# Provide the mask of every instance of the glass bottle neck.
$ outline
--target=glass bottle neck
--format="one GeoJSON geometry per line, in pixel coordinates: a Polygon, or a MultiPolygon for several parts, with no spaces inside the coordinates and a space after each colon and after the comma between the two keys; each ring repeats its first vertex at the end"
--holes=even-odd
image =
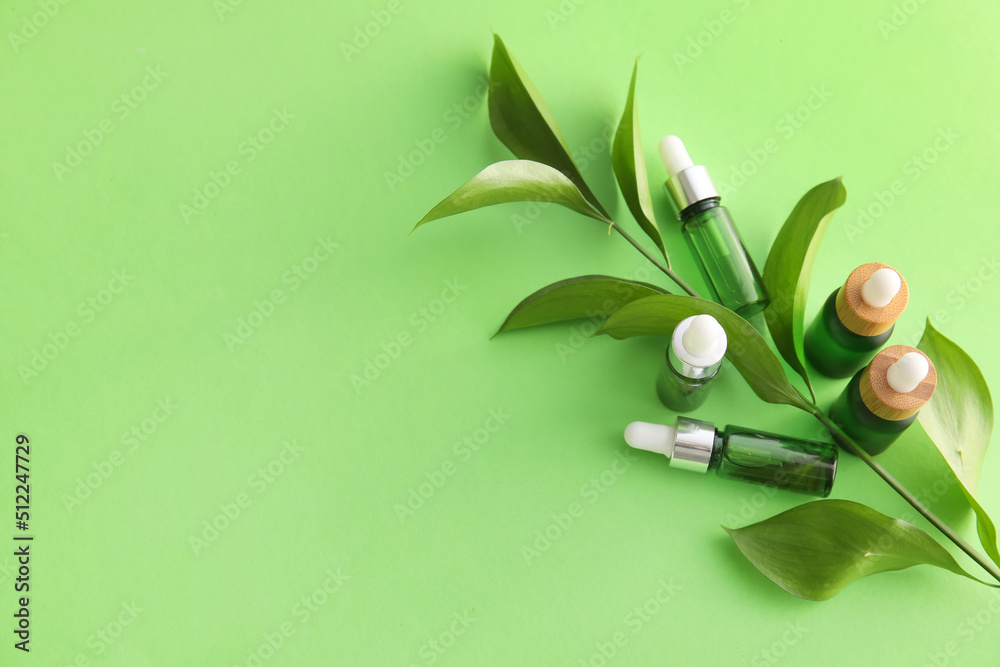
{"type": "Polygon", "coordinates": [[[697,201],[691,204],[681,211],[679,215],[681,222],[686,222],[691,219],[712,208],[721,206],[721,197],[717,196],[697,201]]]}

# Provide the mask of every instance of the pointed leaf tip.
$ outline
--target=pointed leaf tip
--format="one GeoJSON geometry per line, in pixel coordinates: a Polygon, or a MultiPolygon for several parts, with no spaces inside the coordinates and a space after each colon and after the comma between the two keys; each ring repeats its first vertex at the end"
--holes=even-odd
{"type": "Polygon", "coordinates": [[[639,125],[638,113],[635,103],[635,92],[640,54],[636,59],[634,66],[624,110],[612,143],[612,164],[617,182],[630,211],[640,226],[661,252],[669,268],[670,262],[653,210],[652,200],[649,188],[648,177],[639,125]]]}
{"type": "Polygon", "coordinates": [[[567,143],[550,109],[529,77],[507,48],[498,34],[494,33],[494,46],[490,68],[488,102],[490,121],[495,134],[516,157],[546,164],[565,174],[577,187],[588,202],[604,216],[609,216],[587,184],[573,159],[567,143]]]}
{"type": "Polygon", "coordinates": [[[509,160],[496,163],[487,167],[430,210],[416,225],[415,229],[430,221],[480,208],[504,203],[530,201],[545,201],[559,204],[584,215],[608,223],[601,213],[594,209],[572,182],[558,170],[543,164],[527,160],[509,160]]]}
{"type": "Polygon", "coordinates": [[[819,500],[802,505],[755,524],[736,529],[724,528],[747,559],[774,583],[795,596],[816,601],[829,599],[858,579],[878,573],[899,570],[922,564],[932,565],[978,581],[962,569],[949,552],[923,530],[906,522],[884,515],[865,505],[845,500],[819,500]]]}
{"type": "Polygon", "coordinates": [[[767,324],[775,344],[785,361],[802,377],[814,399],[815,395],[806,367],[803,342],[804,332],[804,315],[813,264],[824,234],[834,214],[846,201],[846,190],[839,176],[812,188],[799,200],[781,228],[772,246],[764,268],[763,279],[771,300],[768,310],[767,324]]]}
{"type": "Polygon", "coordinates": [[[502,332],[552,323],[593,317],[606,318],[628,303],[647,296],[658,294],[667,294],[666,290],[652,284],[601,275],[588,275],[559,281],[538,290],[521,301],[513,310],[494,336],[502,332]]]}
{"type": "Polygon", "coordinates": [[[985,551],[995,563],[1000,564],[1000,551],[997,544],[997,530],[992,520],[976,499],[980,474],[994,425],[994,412],[991,394],[986,380],[977,364],[961,347],[938,331],[927,317],[923,336],[916,346],[929,357],[937,372],[937,387],[931,398],[918,414],[918,420],[959,482],[963,494],[977,518],[977,532],[985,551]]]}

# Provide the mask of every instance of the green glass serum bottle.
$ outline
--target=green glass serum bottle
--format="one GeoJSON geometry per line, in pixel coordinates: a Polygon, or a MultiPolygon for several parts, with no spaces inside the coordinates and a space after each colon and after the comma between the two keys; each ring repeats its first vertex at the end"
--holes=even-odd
{"type": "Polygon", "coordinates": [[[759,272],[747,252],[726,208],[720,204],[720,195],[704,166],[694,165],[682,141],[673,135],[663,138],[659,145],[659,152],[668,173],[666,187],[679,213],[683,233],[699,262],[704,278],[714,292],[718,302],[749,320],[767,306],[768,300],[759,272]]]}
{"type": "Polygon", "coordinates": [[[687,412],[695,409],[704,403],[711,387],[710,383],[719,370],[727,348],[726,332],[712,315],[703,314],[685,318],[674,329],[671,342],[666,351],[665,363],[657,379],[657,393],[662,403],[668,408],[676,412],[687,412]]]}
{"type": "Polygon", "coordinates": [[[934,366],[924,353],[913,347],[905,345],[894,345],[879,352],[869,366],[857,372],[830,409],[829,418],[870,455],[877,455],[890,446],[915,420],[918,412],[931,398],[936,387],[937,378],[934,366]]]}
{"type": "Polygon", "coordinates": [[[729,425],[721,434],[711,423],[679,416],[676,426],[633,422],[625,429],[625,440],[631,447],[663,454],[669,458],[671,466],[703,473],[713,469],[720,476],[821,497],[828,497],[834,482],[837,464],[837,447],[833,444],[808,441],[729,425]]]}
{"type": "Polygon", "coordinates": [[[908,300],[908,286],[896,270],[885,264],[873,262],[864,264],[853,271],[843,286],[830,295],[804,337],[805,353],[814,367],[828,377],[840,378],[849,377],[865,366],[890,337],[895,323],[905,310],[908,300]]]}

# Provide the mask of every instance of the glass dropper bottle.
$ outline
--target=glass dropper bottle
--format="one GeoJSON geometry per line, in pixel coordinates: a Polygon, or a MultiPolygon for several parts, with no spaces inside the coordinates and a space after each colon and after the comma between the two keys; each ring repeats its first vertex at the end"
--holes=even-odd
{"type": "Polygon", "coordinates": [[[726,208],[720,204],[720,195],[704,166],[694,164],[683,143],[678,137],[671,135],[663,138],[659,145],[659,152],[668,173],[666,188],[678,212],[678,216],[682,223],[682,232],[697,259],[704,278],[713,291],[717,301],[748,320],[763,310],[769,301],[758,270],[747,252],[726,208]]]}
{"type": "Polygon", "coordinates": [[[707,314],[688,317],[679,322],[672,333],[671,342],[665,353],[665,362],[657,379],[657,393],[661,401],[667,408],[677,412],[688,412],[701,406],[708,396],[712,380],[718,372],[727,349],[727,337],[725,331],[715,318],[707,314]]]}
{"type": "Polygon", "coordinates": [[[831,293],[804,336],[804,349],[809,360],[818,371],[829,377],[840,378],[849,377],[866,366],[892,334],[895,323],[905,310],[908,300],[908,288],[906,282],[896,270],[884,263],[872,262],[861,265],[851,272],[843,286],[831,293]]]}
{"type": "Polygon", "coordinates": [[[834,444],[810,441],[729,425],[721,434],[712,423],[679,416],[676,426],[633,422],[625,429],[625,441],[632,447],[662,454],[670,459],[670,466],[703,473],[713,469],[720,476],[821,497],[828,497],[835,479],[837,464],[837,448],[834,444]]]}
{"type": "Polygon", "coordinates": [[[931,399],[937,385],[937,374],[933,364],[923,352],[908,345],[893,345],[879,352],[868,366],[857,372],[831,407],[829,417],[867,453],[874,456],[884,451],[912,424],[921,408],[931,399]]]}

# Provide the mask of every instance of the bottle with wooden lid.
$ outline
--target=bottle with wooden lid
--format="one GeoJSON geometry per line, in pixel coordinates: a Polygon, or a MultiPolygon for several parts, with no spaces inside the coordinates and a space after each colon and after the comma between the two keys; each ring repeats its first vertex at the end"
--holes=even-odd
{"type": "Polygon", "coordinates": [[[896,321],[904,311],[908,301],[908,287],[900,274],[888,265],[873,262],[862,265],[852,272],[843,286],[831,294],[805,335],[804,342],[805,353],[815,368],[826,376],[836,378],[849,377],[867,364],[890,337],[896,321]]]}
{"type": "Polygon", "coordinates": [[[856,373],[830,410],[830,418],[865,451],[872,455],[882,453],[914,421],[919,410],[929,401],[935,390],[937,381],[936,370],[928,357],[918,349],[905,345],[893,345],[879,352],[869,366],[856,373]]]}

